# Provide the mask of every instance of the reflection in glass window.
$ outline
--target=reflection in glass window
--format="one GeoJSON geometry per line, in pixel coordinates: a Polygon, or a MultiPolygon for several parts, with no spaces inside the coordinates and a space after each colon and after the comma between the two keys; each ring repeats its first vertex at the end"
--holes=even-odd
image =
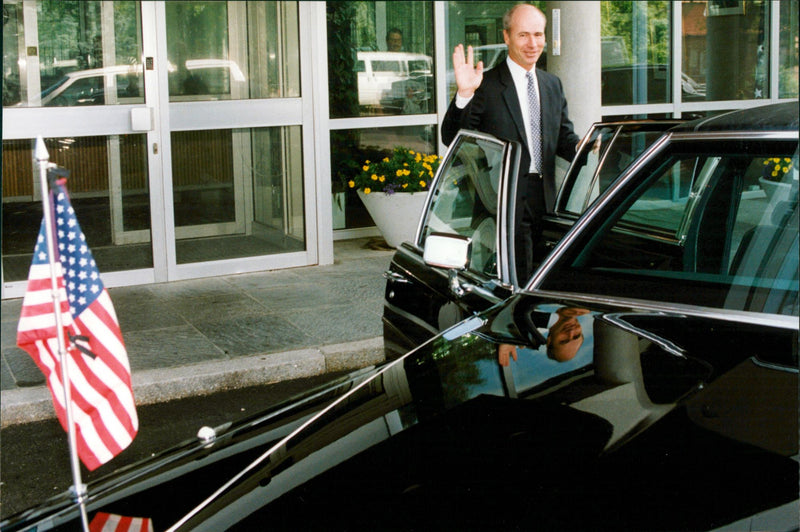
{"type": "Polygon", "coordinates": [[[707,2],[683,2],[682,7],[682,33],[683,101],[707,100],[711,101],[756,99],[769,97],[768,90],[769,85],[768,2],[726,2],[711,0],[707,2]],[[689,85],[694,88],[695,94],[686,93],[689,85]]]}
{"type": "Polygon", "coordinates": [[[144,102],[141,30],[138,1],[116,1],[112,2],[65,0],[41,0],[36,3],[36,9],[23,9],[23,2],[4,2],[3,43],[3,106],[69,106],[135,104],[144,102]],[[35,28],[35,35],[26,35],[26,28],[35,28]],[[28,56],[37,56],[39,61],[25,61],[28,56]],[[39,46],[30,46],[30,42],[37,42],[39,46]]]}
{"type": "MultiPolygon", "coordinates": [[[[73,206],[101,272],[106,272],[152,268],[153,262],[150,232],[151,222],[146,137],[142,134],[131,135],[57,138],[45,140],[50,161],[71,172],[67,184],[73,206]]],[[[2,266],[4,281],[20,281],[26,279],[42,217],[41,193],[38,182],[31,177],[36,174],[32,154],[34,140],[3,140],[2,266]]]]}
{"type": "Polygon", "coordinates": [[[301,131],[299,126],[269,128],[172,132],[173,201],[176,239],[177,264],[272,254],[305,250],[305,230],[301,131]]]}
{"type": "Polygon", "coordinates": [[[293,2],[239,2],[187,1],[189,2],[166,2],[168,70],[170,101],[299,97],[300,71],[297,4],[293,2]],[[246,21],[246,26],[233,21],[246,21]]]}
{"type": "Polygon", "coordinates": [[[408,148],[420,153],[431,154],[437,153],[436,144],[436,125],[421,126],[369,128],[331,131],[331,162],[333,205],[333,229],[349,229],[374,226],[372,220],[355,191],[347,186],[347,182],[360,171],[361,166],[365,160],[379,160],[391,154],[393,149],[400,146],[408,148]]]}
{"type": "Polygon", "coordinates": [[[601,7],[602,105],[621,105],[667,103],[672,101],[670,63],[670,2],[666,1],[603,1],[601,7]]]}
{"type": "Polygon", "coordinates": [[[398,1],[394,2],[373,1],[327,2],[328,46],[328,68],[331,118],[408,114],[426,114],[435,112],[433,73],[433,2],[398,1]]]}
{"type": "Polygon", "coordinates": [[[796,2],[780,2],[780,29],[779,36],[780,40],[779,80],[779,98],[797,98],[799,93],[798,88],[798,80],[799,74],[798,67],[799,45],[798,28],[800,17],[800,4],[796,2]]]}
{"type": "Polygon", "coordinates": [[[798,182],[796,141],[786,143],[732,142],[724,146],[687,143],[644,172],[651,178],[628,197],[625,202],[584,245],[576,245],[567,267],[546,279],[544,288],[596,293],[613,296],[645,298],[739,310],[798,315],[798,182]]]}

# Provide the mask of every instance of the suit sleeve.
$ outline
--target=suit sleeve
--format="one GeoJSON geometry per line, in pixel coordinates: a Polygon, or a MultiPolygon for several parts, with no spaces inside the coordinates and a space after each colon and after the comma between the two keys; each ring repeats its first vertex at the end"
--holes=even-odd
{"type": "Polygon", "coordinates": [[[468,129],[480,131],[486,131],[482,127],[482,118],[484,110],[486,106],[486,100],[482,84],[476,91],[471,99],[465,108],[460,109],[455,105],[455,96],[449,106],[442,123],[442,140],[445,145],[449,145],[455,137],[460,129],[468,129]]]}

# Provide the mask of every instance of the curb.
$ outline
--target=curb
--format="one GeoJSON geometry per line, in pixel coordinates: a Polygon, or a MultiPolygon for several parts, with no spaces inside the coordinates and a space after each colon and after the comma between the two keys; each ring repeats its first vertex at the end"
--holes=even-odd
{"type": "MultiPolygon", "coordinates": [[[[203,363],[167,369],[154,369],[136,372],[132,376],[133,391],[137,406],[152,404],[235,389],[321,375],[325,373],[356,369],[380,363],[385,359],[382,336],[370,339],[285,352],[260,354],[228,360],[203,363]]],[[[0,395],[0,428],[18,424],[53,419],[55,415],[49,390],[45,385],[4,391],[0,395]]]]}

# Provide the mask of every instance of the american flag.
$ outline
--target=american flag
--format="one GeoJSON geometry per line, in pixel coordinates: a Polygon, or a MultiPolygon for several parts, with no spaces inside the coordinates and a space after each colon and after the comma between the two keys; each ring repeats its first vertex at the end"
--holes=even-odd
{"type": "MultiPolygon", "coordinates": [[[[79,225],[65,188],[65,179],[57,181],[51,193],[54,225],[56,233],[55,253],[58,291],[60,295],[62,333],[67,347],[68,373],[71,387],[72,417],[75,426],[77,453],[84,465],[91,471],[112,459],[131,443],[138,430],[138,421],[132,389],[128,357],[111,300],[101,280],[94,259],[79,225]]],[[[68,430],[49,262],[46,238],[46,225],[43,219],[32,261],[17,334],[17,344],[29,353],[44,375],[52,396],[56,414],[64,429],[68,430]]]]}
{"type": "Polygon", "coordinates": [[[152,523],[149,518],[129,517],[119,515],[97,512],[89,526],[89,532],[153,532],[152,523]]]}

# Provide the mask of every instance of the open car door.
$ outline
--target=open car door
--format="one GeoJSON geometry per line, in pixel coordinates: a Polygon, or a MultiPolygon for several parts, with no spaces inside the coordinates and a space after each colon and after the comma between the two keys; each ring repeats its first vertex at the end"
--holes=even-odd
{"type": "Polygon", "coordinates": [[[476,132],[461,131],[452,143],[433,182],[414,242],[403,243],[398,249],[385,276],[387,280],[384,311],[384,341],[388,355],[405,353],[440,331],[476,312],[484,310],[511,295],[513,286],[518,284],[513,271],[513,251],[509,243],[514,241],[506,228],[513,227],[513,204],[506,198],[513,198],[519,158],[519,145],[476,132]],[[459,235],[470,249],[467,263],[460,270],[444,269],[425,263],[424,251],[430,237],[438,233],[459,235]]]}

